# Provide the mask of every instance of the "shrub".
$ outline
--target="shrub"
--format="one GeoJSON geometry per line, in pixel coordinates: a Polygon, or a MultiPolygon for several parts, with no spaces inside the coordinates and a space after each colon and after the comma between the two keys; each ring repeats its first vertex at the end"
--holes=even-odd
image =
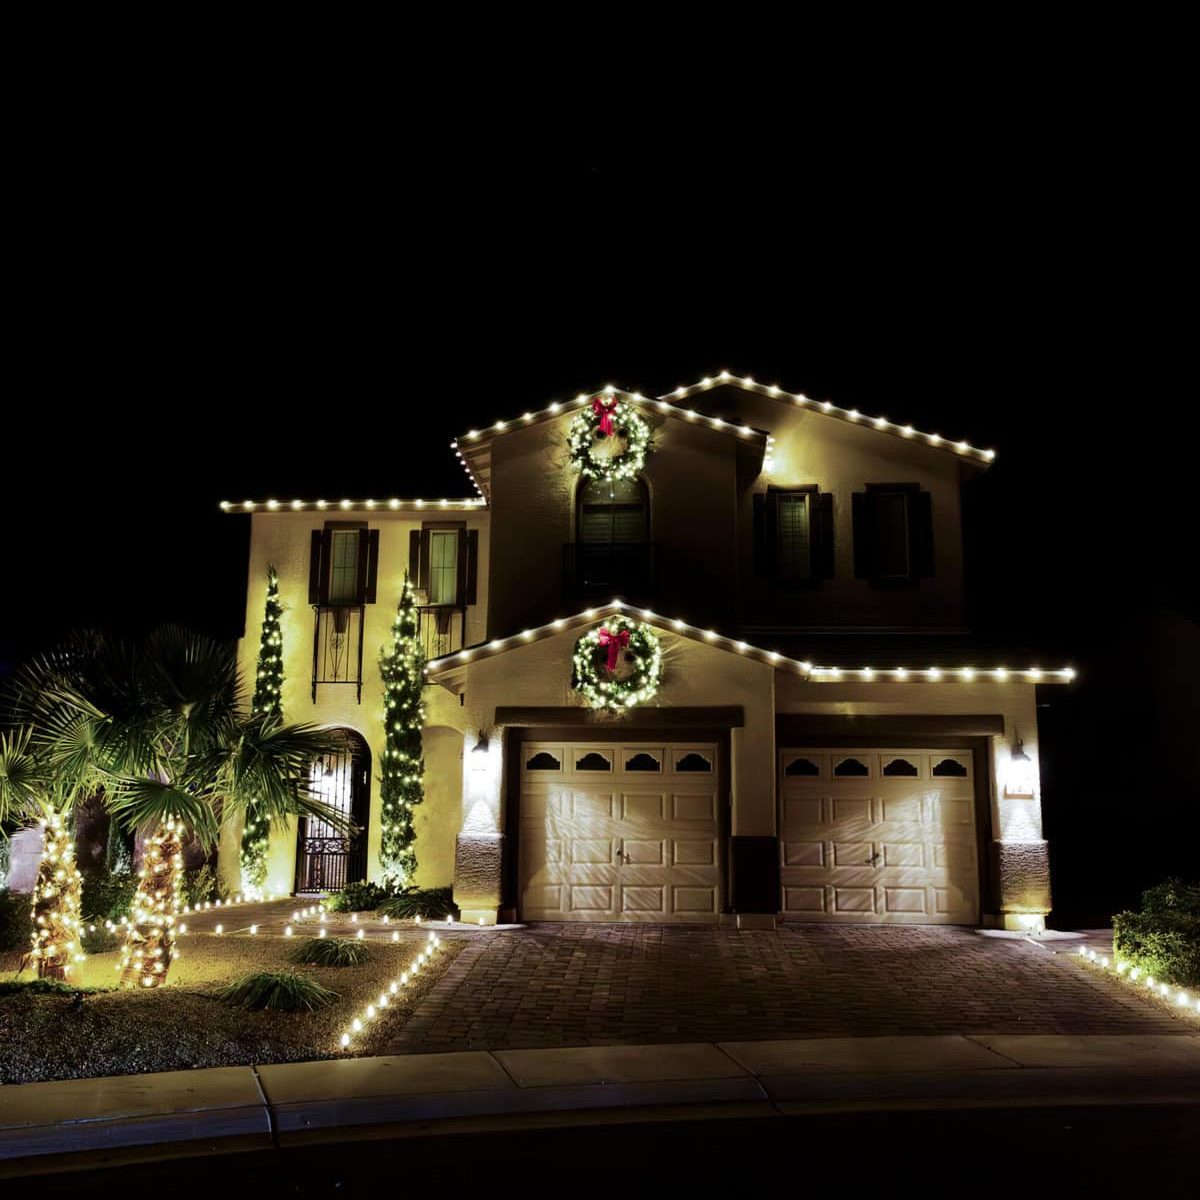
{"type": "Polygon", "coordinates": [[[1183,986],[1200,986],[1200,886],[1177,879],[1169,879],[1143,893],[1142,911],[1117,913],[1113,919],[1115,955],[1156,978],[1183,986]]]}
{"type": "Polygon", "coordinates": [[[1200,885],[1187,882],[1176,877],[1172,877],[1143,892],[1141,910],[1143,914],[1168,913],[1200,918],[1200,885]]]}
{"type": "Polygon", "coordinates": [[[184,873],[182,903],[194,907],[208,901],[227,898],[227,890],[222,888],[216,871],[211,865],[207,864],[184,873]]]}
{"type": "Polygon", "coordinates": [[[123,944],[124,938],[123,933],[115,929],[111,930],[102,925],[91,924],[85,925],[81,940],[84,952],[89,955],[100,954],[116,950],[123,944]]]}
{"type": "Polygon", "coordinates": [[[292,961],[330,967],[356,966],[371,960],[372,955],[365,942],[354,939],[332,938],[312,938],[301,943],[291,955],[292,961]]]}
{"type": "Polygon", "coordinates": [[[0,891],[0,952],[17,950],[26,951],[30,949],[31,925],[31,901],[29,896],[24,894],[0,891]]]}
{"type": "Polygon", "coordinates": [[[291,970],[252,972],[237,979],[218,992],[218,998],[233,1007],[262,1010],[269,1009],[292,1012],[306,1011],[311,1012],[327,1006],[339,998],[338,994],[302,973],[291,970]]]}
{"type": "Polygon", "coordinates": [[[85,920],[101,923],[105,920],[117,921],[123,916],[127,916],[131,910],[138,880],[130,873],[112,872],[101,870],[84,874],[80,910],[85,920]]]}
{"type": "Polygon", "coordinates": [[[350,883],[339,893],[332,896],[326,905],[329,911],[345,912],[374,911],[392,894],[386,887],[372,882],[365,881],[350,883]]]}
{"type": "Polygon", "coordinates": [[[452,897],[452,887],[447,886],[427,889],[412,888],[406,889],[386,899],[380,906],[380,911],[390,917],[403,919],[418,916],[431,919],[457,915],[458,911],[452,897]]]}
{"type": "Polygon", "coordinates": [[[8,833],[0,826],[0,892],[7,887],[8,876],[11,862],[11,848],[8,833]]]}

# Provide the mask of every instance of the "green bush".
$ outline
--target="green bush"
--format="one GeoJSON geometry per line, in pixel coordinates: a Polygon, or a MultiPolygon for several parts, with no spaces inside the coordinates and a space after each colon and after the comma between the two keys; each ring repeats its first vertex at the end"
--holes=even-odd
{"type": "Polygon", "coordinates": [[[210,864],[184,872],[183,889],[183,903],[195,907],[204,903],[228,898],[227,890],[221,886],[217,873],[210,864]]]}
{"type": "Polygon", "coordinates": [[[1172,877],[1143,892],[1141,910],[1143,914],[1173,914],[1200,918],[1200,885],[1187,882],[1176,877],[1172,877]]]}
{"type": "Polygon", "coordinates": [[[402,919],[420,916],[427,919],[443,918],[448,915],[457,916],[458,910],[452,898],[452,887],[446,886],[426,889],[409,888],[389,897],[380,906],[379,912],[393,918],[402,919]]]}
{"type": "Polygon", "coordinates": [[[88,872],[83,878],[80,911],[86,920],[101,924],[107,919],[116,922],[131,911],[138,880],[130,873],[99,871],[88,872]]]}
{"type": "Polygon", "coordinates": [[[0,952],[19,950],[24,951],[30,949],[31,927],[31,919],[30,915],[31,901],[28,895],[3,891],[0,894],[0,952]]]}
{"type": "Polygon", "coordinates": [[[124,938],[122,933],[117,930],[111,930],[100,924],[85,924],[81,941],[84,952],[89,955],[101,954],[116,950],[123,944],[124,938]]]}
{"type": "Polygon", "coordinates": [[[0,826],[0,892],[7,887],[8,876],[11,862],[11,848],[9,837],[4,828],[0,826]]]}
{"type": "Polygon", "coordinates": [[[307,1011],[311,1012],[329,1005],[339,998],[338,994],[302,973],[289,970],[250,973],[239,978],[218,992],[218,998],[234,1007],[263,1010],[268,1009],[292,1012],[307,1011]]]}
{"type": "Polygon", "coordinates": [[[1144,892],[1142,911],[1117,913],[1113,918],[1114,952],[1118,958],[1159,979],[1182,986],[1200,986],[1200,886],[1175,879],[1170,879],[1144,892]]]}
{"type": "Polygon", "coordinates": [[[296,962],[331,967],[356,966],[371,960],[372,955],[365,942],[355,939],[333,938],[311,938],[299,944],[290,957],[296,962]]]}
{"type": "Polygon", "coordinates": [[[365,881],[350,883],[340,892],[330,897],[326,905],[329,911],[344,912],[375,911],[392,893],[384,886],[370,882],[365,881]]]}

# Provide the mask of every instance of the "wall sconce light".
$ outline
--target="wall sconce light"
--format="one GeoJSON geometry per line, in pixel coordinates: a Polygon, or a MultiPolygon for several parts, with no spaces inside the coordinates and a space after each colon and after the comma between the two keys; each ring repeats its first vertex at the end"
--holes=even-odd
{"type": "Polygon", "coordinates": [[[1018,733],[1014,732],[1014,740],[1010,755],[1009,768],[1005,788],[1005,796],[1011,798],[1032,798],[1034,794],[1034,767],[1032,759],[1023,749],[1023,742],[1018,733]]]}
{"type": "Polygon", "coordinates": [[[471,751],[471,770],[480,771],[487,769],[488,760],[489,744],[486,734],[480,729],[476,742],[471,751]]]}

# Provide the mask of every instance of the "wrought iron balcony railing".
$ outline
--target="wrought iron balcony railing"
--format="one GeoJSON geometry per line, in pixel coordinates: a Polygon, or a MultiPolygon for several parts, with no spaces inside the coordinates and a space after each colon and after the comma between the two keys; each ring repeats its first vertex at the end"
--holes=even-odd
{"type": "Polygon", "coordinates": [[[332,606],[315,605],[312,686],[312,700],[316,702],[318,685],[351,685],[356,687],[356,699],[361,702],[363,671],[363,640],[364,606],[332,606]]]}
{"type": "Polygon", "coordinates": [[[655,547],[653,543],[568,543],[563,546],[564,591],[567,597],[583,599],[618,595],[644,601],[653,597],[655,585],[655,547]]]}
{"type": "Polygon", "coordinates": [[[446,605],[424,605],[418,607],[420,640],[426,660],[445,655],[463,649],[465,642],[466,607],[446,605]]]}

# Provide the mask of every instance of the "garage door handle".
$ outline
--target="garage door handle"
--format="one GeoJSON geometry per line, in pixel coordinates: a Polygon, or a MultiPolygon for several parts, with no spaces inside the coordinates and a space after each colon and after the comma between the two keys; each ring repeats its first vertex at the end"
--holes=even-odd
{"type": "Polygon", "coordinates": [[[881,856],[879,853],[875,853],[866,860],[866,865],[875,865],[880,860],[881,856]]]}

